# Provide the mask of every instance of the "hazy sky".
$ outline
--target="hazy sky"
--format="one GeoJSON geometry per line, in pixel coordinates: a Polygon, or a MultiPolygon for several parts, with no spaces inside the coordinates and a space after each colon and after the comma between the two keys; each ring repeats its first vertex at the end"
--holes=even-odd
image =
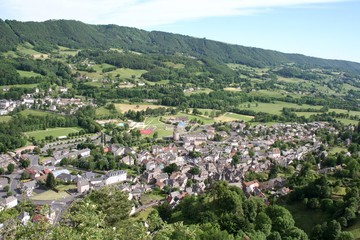
{"type": "Polygon", "coordinates": [[[13,19],[21,21],[42,21],[50,19],[73,19],[93,24],[114,24],[135,27],[147,30],[157,30],[177,33],[242,45],[275,50],[291,53],[301,53],[307,55],[333,59],[342,59],[360,62],[360,0],[354,0],[0,0],[0,19],[13,19]]]}

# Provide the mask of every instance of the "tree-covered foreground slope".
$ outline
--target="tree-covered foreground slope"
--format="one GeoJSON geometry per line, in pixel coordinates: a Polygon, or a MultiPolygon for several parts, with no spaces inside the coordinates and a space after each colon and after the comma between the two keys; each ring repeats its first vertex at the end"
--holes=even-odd
{"type": "Polygon", "coordinates": [[[29,42],[35,46],[37,50],[47,52],[58,45],[73,48],[105,48],[115,47],[145,53],[159,53],[168,54],[179,53],[196,57],[208,57],[226,63],[239,63],[255,67],[274,66],[286,63],[293,63],[315,67],[330,68],[353,72],[360,73],[360,64],[348,61],[326,60],[318,58],[308,57],[297,54],[285,54],[280,52],[236,45],[229,44],[205,39],[195,38],[187,36],[155,31],[149,32],[142,30],[114,25],[91,25],[76,21],[64,20],[54,20],[42,22],[29,22],[7,21],[0,20],[0,51],[6,51],[14,49],[19,43],[29,42]]]}

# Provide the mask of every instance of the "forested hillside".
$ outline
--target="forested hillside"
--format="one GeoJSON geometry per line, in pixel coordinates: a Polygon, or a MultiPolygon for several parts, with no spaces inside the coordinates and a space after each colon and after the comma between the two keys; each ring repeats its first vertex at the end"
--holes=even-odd
{"type": "Polygon", "coordinates": [[[326,60],[312,57],[308,57],[298,54],[285,54],[280,52],[274,51],[228,44],[220,42],[181,35],[155,31],[151,32],[127,27],[122,27],[115,25],[91,25],[76,21],[66,20],[54,20],[43,22],[29,22],[7,21],[0,20],[0,51],[14,50],[19,43],[29,42],[34,45],[37,51],[48,52],[57,47],[58,45],[73,48],[98,48],[107,49],[111,47],[115,47],[143,53],[153,53],[170,54],[179,53],[196,57],[208,57],[224,63],[236,63],[243,64],[254,67],[275,66],[286,63],[294,63],[304,66],[329,68],[358,73],[360,73],[360,64],[348,61],[326,60]]]}

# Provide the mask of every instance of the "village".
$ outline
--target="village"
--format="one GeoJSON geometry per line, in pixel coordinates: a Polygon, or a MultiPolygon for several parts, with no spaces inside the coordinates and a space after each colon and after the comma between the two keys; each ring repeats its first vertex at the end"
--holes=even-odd
{"type": "Polygon", "coordinates": [[[147,207],[138,204],[141,196],[155,190],[166,192],[168,196],[160,201],[153,201],[149,206],[166,201],[173,206],[177,205],[182,198],[188,195],[198,195],[205,191],[209,181],[225,180],[231,185],[239,186],[247,196],[255,195],[264,198],[264,203],[268,201],[264,192],[279,196],[283,196],[289,193],[290,189],[285,186],[285,179],[279,177],[262,182],[256,179],[249,181],[245,181],[246,174],[268,172],[274,163],[286,168],[295,160],[301,161],[307,153],[318,150],[323,143],[316,135],[317,131],[325,129],[329,132],[336,133],[336,129],[324,122],[318,122],[299,124],[295,123],[287,124],[280,123],[269,126],[260,125],[252,126],[240,121],[217,125],[199,125],[186,131],[187,119],[173,119],[174,128],[172,137],[167,145],[153,144],[149,150],[141,150],[112,143],[110,137],[102,133],[93,135],[89,140],[103,149],[104,153],[111,154],[119,159],[118,166],[142,166],[142,172],[128,174],[126,169],[102,172],[94,171],[84,171],[68,165],[59,166],[62,159],[86,159],[92,155],[90,148],[76,149],[76,144],[58,144],[52,153],[52,157],[40,163],[40,154],[46,152],[49,146],[42,148],[40,153],[33,152],[34,148],[21,149],[20,151],[0,155],[2,168],[12,163],[16,166],[15,171],[1,179],[0,193],[2,198],[2,209],[14,208],[23,200],[29,200],[38,206],[39,212],[30,219],[29,213],[22,213],[19,217],[22,222],[45,220],[54,224],[60,220],[62,214],[73,201],[85,195],[93,189],[97,189],[109,185],[114,185],[129,194],[129,199],[135,203],[130,214],[134,214],[147,207]],[[40,190],[49,173],[52,173],[56,180],[66,184],[76,184],[76,191],[67,190],[68,194],[61,199],[47,200],[32,200],[31,195],[45,190],[40,190]],[[283,149],[274,146],[275,142],[292,143],[289,148],[283,149]],[[20,162],[26,160],[30,163],[26,168],[20,167],[20,162]],[[25,181],[19,179],[24,172],[31,178],[25,181]],[[14,195],[6,195],[5,188],[14,195]],[[46,211],[39,211],[46,204],[46,211]]]}
{"type": "MultiPolygon", "coordinates": [[[[16,109],[20,107],[38,109],[51,112],[55,112],[61,114],[74,114],[79,108],[92,103],[83,102],[82,99],[73,97],[67,98],[68,88],[64,87],[59,87],[55,88],[49,88],[46,90],[35,88],[32,93],[30,93],[23,95],[21,100],[16,100],[0,99],[0,116],[7,115],[11,113],[16,109]]],[[[9,87],[3,87],[2,92],[9,92],[9,87]]]]}

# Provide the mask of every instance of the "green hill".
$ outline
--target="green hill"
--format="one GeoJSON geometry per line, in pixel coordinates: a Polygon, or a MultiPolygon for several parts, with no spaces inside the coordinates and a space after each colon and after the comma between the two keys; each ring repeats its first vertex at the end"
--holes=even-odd
{"type": "Polygon", "coordinates": [[[42,52],[48,52],[60,45],[71,48],[119,48],[144,53],[152,53],[171,54],[178,53],[195,57],[207,57],[225,63],[236,63],[243,64],[254,67],[277,66],[281,64],[294,63],[302,66],[326,68],[356,73],[360,73],[360,64],[355,62],[335,60],[328,60],[306,56],[298,54],[286,54],[281,52],[228,44],[216,41],[169,33],[154,31],[150,32],[133,28],[126,27],[122,27],[115,25],[91,25],[72,20],[51,20],[43,22],[24,22],[5,20],[0,20],[0,51],[7,51],[15,49],[19,43],[29,42],[33,45],[35,50],[42,52]]]}

